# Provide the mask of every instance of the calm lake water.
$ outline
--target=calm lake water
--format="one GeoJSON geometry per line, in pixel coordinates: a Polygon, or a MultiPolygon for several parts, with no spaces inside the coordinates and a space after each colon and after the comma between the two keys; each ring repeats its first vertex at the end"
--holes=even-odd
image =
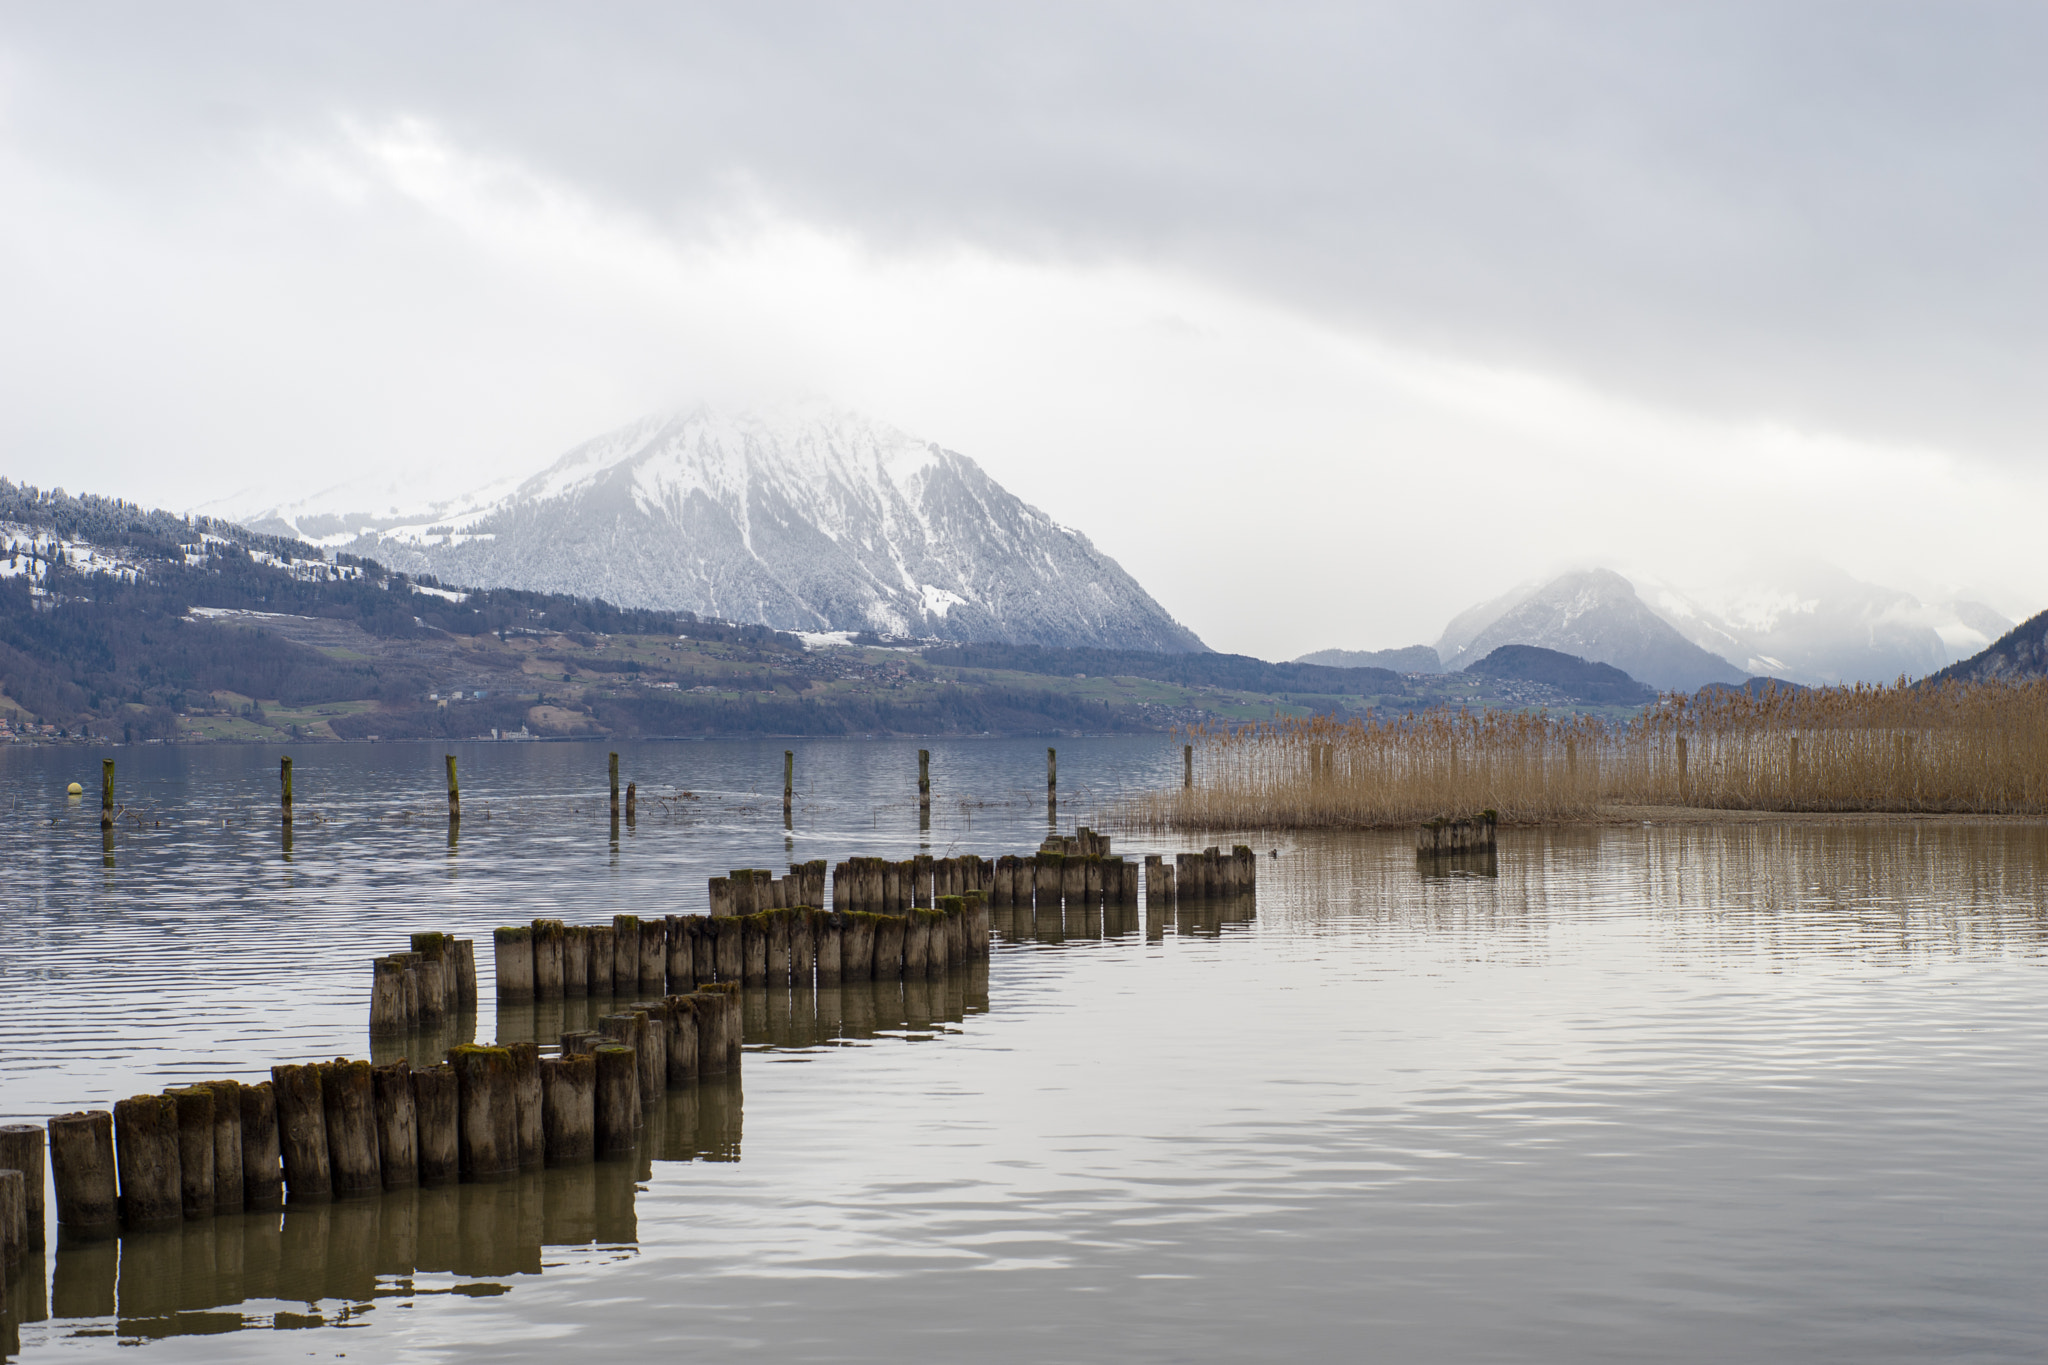
{"type": "MultiPolygon", "coordinates": [[[[987,966],[927,985],[751,994],[742,1079],[669,1096],[634,1161],[355,1204],[244,1216],[33,1257],[9,1288],[4,1341],[25,1359],[110,1355],[123,1344],[152,1359],[647,1360],[714,1351],[785,1361],[1636,1360],[2040,1360],[2048,1330],[2048,827],[1842,824],[1506,832],[1495,867],[1424,876],[1400,836],[1263,837],[1257,908],[1159,918],[1001,915],[987,966]]],[[[367,1053],[368,960],[425,927],[476,937],[486,980],[493,924],[705,910],[705,878],[728,868],[867,854],[1028,852],[1046,832],[1043,743],[934,741],[931,829],[918,827],[915,742],[799,743],[792,828],[780,816],[781,742],[629,745],[621,762],[642,793],[638,825],[610,837],[601,744],[458,745],[467,796],[459,842],[442,819],[440,747],[316,746],[296,752],[299,819],[288,857],[276,822],[276,752],[234,748],[118,750],[122,829],[102,848],[94,750],[0,750],[0,1122],[28,1121],[199,1078],[265,1076],[270,1063],[367,1053]]],[[[1092,822],[1120,793],[1178,779],[1178,750],[1144,739],[1061,743],[1062,830],[1092,822]]],[[[491,1008],[470,1025],[480,1038],[549,1035],[566,1017],[491,1008]]],[[[1165,852],[1230,840],[1119,836],[1119,852],[1165,852]]]]}

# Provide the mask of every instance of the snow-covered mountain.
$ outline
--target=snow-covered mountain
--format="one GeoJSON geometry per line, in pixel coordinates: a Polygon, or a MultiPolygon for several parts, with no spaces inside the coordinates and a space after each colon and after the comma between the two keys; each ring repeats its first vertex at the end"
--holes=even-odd
{"type": "Polygon", "coordinates": [[[1814,685],[1924,677],[1976,653],[2011,629],[2011,622],[1981,602],[1958,600],[1929,604],[1901,591],[1863,582],[1832,566],[1808,561],[1753,567],[1718,588],[1682,588],[1645,577],[1632,581],[1609,570],[1581,571],[1539,584],[1528,584],[1462,612],[1450,622],[1436,647],[1449,668],[1459,668],[1502,644],[1534,644],[1614,665],[1655,686],[1689,688],[1734,676],[1772,676],[1814,685]]]}
{"type": "Polygon", "coordinates": [[[811,405],[777,414],[723,415],[705,408],[644,420],[581,445],[530,479],[489,487],[469,497],[413,507],[345,488],[304,501],[243,510],[242,523],[468,586],[523,588],[599,597],[620,605],[680,610],[799,631],[869,631],[952,640],[1193,651],[1205,646],[1083,535],[1009,494],[968,457],[852,413],[811,405]]]}
{"type": "Polygon", "coordinates": [[[1436,647],[1448,668],[1460,669],[1504,645],[1532,645],[1619,668],[1639,681],[1664,690],[1693,690],[1711,681],[1739,681],[1743,675],[1725,659],[1695,645],[1644,603],[1629,580],[1609,570],[1595,569],[1567,574],[1536,587],[1521,589],[1462,613],[1452,621],[1436,647]]]}
{"type": "Polygon", "coordinates": [[[1900,676],[1923,678],[1980,651],[2013,627],[2011,622],[1983,603],[1965,600],[1925,603],[1904,591],[1862,581],[1831,565],[1795,561],[1754,568],[1720,587],[1685,589],[1639,580],[1646,602],[1690,640],[1736,663],[1746,674],[1775,676],[1810,684],[1893,681],[1900,676]]]}

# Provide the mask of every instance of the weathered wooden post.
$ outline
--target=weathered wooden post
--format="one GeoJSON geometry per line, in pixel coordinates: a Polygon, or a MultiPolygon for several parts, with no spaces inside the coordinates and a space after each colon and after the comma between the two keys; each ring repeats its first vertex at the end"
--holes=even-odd
{"type": "Polygon", "coordinates": [[[373,1069],[373,1093],[382,1187],[386,1190],[414,1188],[419,1182],[417,1102],[410,1064],[403,1058],[373,1069]]]}
{"type": "Polygon", "coordinates": [[[336,1197],[364,1197],[382,1191],[372,1069],[369,1061],[337,1059],[319,1065],[320,1096],[325,1120],[331,1191],[336,1197]]]}
{"type": "Polygon", "coordinates": [[[111,1235],[117,1230],[119,1218],[112,1115],[106,1111],[84,1111],[57,1116],[48,1122],[50,1157],[59,1227],[89,1235],[111,1235]]]}
{"type": "MultiPolygon", "coordinates": [[[[240,1211],[244,1206],[243,1148],[241,1116],[241,1083],[224,1080],[200,1083],[213,1097],[211,1154],[213,1162],[212,1205],[216,1214],[240,1211]]],[[[181,1161],[188,1158],[181,1148],[181,1161]]]]}
{"type": "Polygon", "coordinates": [[[596,1085],[595,1060],[591,1054],[566,1054],[545,1059],[541,1064],[543,1097],[544,1161],[549,1168],[590,1162],[595,1154],[596,1085]]]}
{"type": "Polygon", "coordinates": [[[164,1092],[174,1103],[178,1132],[181,1208],[186,1219],[210,1218],[215,1212],[214,1188],[215,1176],[214,1129],[215,1096],[208,1086],[188,1086],[164,1092]]]}
{"type": "Polygon", "coordinates": [[[594,925],[588,929],[588,996],[593,997],[605,997],[614,993],[615,985],[614,978],[616,950],[615,931],[612,925],[594,925]]]}
{"type": "Polygon", "coordinates": [[[784,777],[782,803],[785,818],[788,818],[792,810],[793,800],[793,751],[786,750],[784,756],[784,777]]]}
{"type": "Polygon", "coordinates": [[[634,1049],[620,1042],[608,1042],[598,1046],[591,1055],[594,1074],[594,1133],[596,1154],[602,1158],[623,1156],[632,1153],[642,1118],[638,1084],[640,1068],[634,1049]]]}
{"type": "Polygon", "coordinates": [[[537,918],[530,923],[533,965],[533,998],[537,1001],[558,1001],[564,998],[565,948],[566,931],[560,919],[537,918]]]}
{"type": "Polygon", "coordinates": [[[665,994],[668,968],[667,918],[650,916],[641,919],[638,960],[638,993],[657,996],[665,994]]]}
{"type": "Polygon", "coordinates": [[[930,754],[928,749],[919,749],[918,755],[919,779],[918,777],[919,805],[921,809],[929,810],[931,802],[930,775],[930,754]]]}
{"type": "Polygon", "coordinates": [[[637,824],[637,784],[629,781],[625,790],[625,821],[630,826],[637,824]]]}
{"type": "Polygon", "coordinates": [[[1686,798],[1688,786],[1688,742],[1686,737],[1681,735],[1676,738],[1676,753],[1679,795],[1682,802],[1686,798]]]}
{"type": "Polygon", "coordinates": [[[412,1073],[419,1184],[424,1188],[455,1184],[460,1178],[460,1124],[459,1083],[452,1065],[445,1063],[412,1073]]]}
{"type": "Polygon", "coordinates": [[[451,824],[458,824],[461,818],[460,805],[460,792],[456,756],[452,754],[445,755],[448,811],[448,819],[451,824]]]}
{"type": "Polygon", "coordinates": [[[284,826],[291,826],[294,820],[293,765],[293,760],[287,756],[280,759],[281,803],[281,821],[284,826]]]}
{"type": "Polygon", "coordinates": [[[458,1094],[458,1145],[460,1174],[465,1182],[498,1180],[516,1175],[519,1168],[517,1103],[514,1091],[512,1058],[508,1048],[467,1044],[450,1050],[447,1057],[454,1071],[458,1094]]]}
{"type": "Polygon", "coordinates": [[[537,1168],[544,1164],[544,1099],[537,1042],[527,1041],[510,1044],[507,1049],[511,1059],[512,1083],[516,1115],[516,1136],[518,1164],[523,1168],[537,1168]]]}
{"type": "Polygon", "coordinates": [[[27,1175],[17,1168],[0,1168],[0,1312],[6,1312],[5,1282],[13,1280],[20,1270],[27,1244],[27,1175]]]}
{"type": "Polygon", "coordinates": [[[0,1169],[15,1169],[24,1172],[24,1215],[27,1247],[39,1247],[45,1243],[45,1130],[37,1125],[18,1124],[0,1126],[0,1169]]]}
{"type": "Polygon", "coordinates": [[[562,992],[564,999],[586,998],[589,992],[590,954],[590,927],[581,925],[567,925],[563,932],[562,992]]]}
{"type": "Polygon", "coordinates": [[[100,825],[102,829],[111,829],[114,823],[114,780],[115,764],[113,759],[104,759],[102,766],[102,780],[100,825]]]}
{"type": "Polygon", "coordinates": [[[240,1085],[243,1199],[244,1208],[250,1210],[272,1210],[282,1203],[283,1183],[281,1147],[273,1082],[261,1082],[256,1085],[240,1085]]]}
{"type": "Polygon", "coordinates": [[[411,1026],[405,1010],[404,978],[409,966],[401,954],[374,959],[369,1029],[371,1038],[399,1037],[408,1032],[411,1026]]]}
{"type": "Polygon", "coordinates": [[[1192,790],[1193,784],[1193,764],[1192,745],[1188,744],[1184,746],[1184,790],[1192,790]]]}
{"type": "Polygon", "coordinates": [[[499,927],[494,930],[495,963],[498,999],[500,1003],[526,1004],[534,1000],[534,958],[532,948],[532,931],[529,925],[499,927]]]}
{"type": "Polygon", "coordinates": [[[273,1065],[271,1072],[282,1163],[287,1195],[292,1202],[322,1201],[331,1197],[332,1189],[320,1073],[316,1065],[273,1065]]]}
{"type": "Polygon", "coordinates": [[[470,939],[455,939],[453,943],[456,977],[456,1003],[458,1010],[475,1011],[479,1005],[478,982],[474,953],[474,942],[470,939]]]}
{"type": "Polygon", "coordinates": [[[1047,753],[1047,801],[1049,816],[1056,810],[1057,800],[1057,769],[1056,750],[1048,746],[1047,753]]]}
{"type": "Polygon", "coordinates": [[[610,752],[609,760],[610,819],[616,824],[620,817],[619,758],[618,752],[610,752]]]}
{"type": "Polygon", "coordinates": [[[183,1216],[176,1102],[166,1095],[143,1095],[117,1101],[114,1106],[115,1153],[120,1182],[120,1221],[124,1228],[145,1228],[181,1222],[183,1216]]]}

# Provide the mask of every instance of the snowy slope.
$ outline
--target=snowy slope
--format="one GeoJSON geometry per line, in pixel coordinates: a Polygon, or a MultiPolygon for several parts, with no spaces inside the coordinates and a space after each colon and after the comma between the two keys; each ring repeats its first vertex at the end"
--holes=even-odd
{"type": "Polygon", "coordinates": [[[1204,647],[1090,541],[1000,488],[972,460],[859,415],[819,405],[770,414],[724,415],[705,408],[643,420],[579,446],[530,479],[404,512],[389,498],[381,511],[319,505],[320,497],[247,516],[252,528],[290,533],[464,585],[556,591],[802,631],[864,630],[947,639],[1185,651],[1204,647]]]}

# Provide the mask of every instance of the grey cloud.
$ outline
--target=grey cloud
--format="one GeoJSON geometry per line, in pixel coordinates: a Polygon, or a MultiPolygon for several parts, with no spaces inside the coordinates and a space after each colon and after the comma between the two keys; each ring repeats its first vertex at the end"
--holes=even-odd
{"type": "Polygon", "coordinates": [[[1562,372],[1650,399],[2007,457],[2032,453],[2048,426],[2043,160],[2048,10],[2024,4],[1800,4],[1297,6],[602,5],[22,6],[0,13],[6,140],[175,211],[268,137],[327,137],[336,119],[415,116],[686,234],[749,188],[787,209],[904,250],[962,240],[1031,256],[1172,261],[1339,322],[1477,357],[1562,372]]]}

